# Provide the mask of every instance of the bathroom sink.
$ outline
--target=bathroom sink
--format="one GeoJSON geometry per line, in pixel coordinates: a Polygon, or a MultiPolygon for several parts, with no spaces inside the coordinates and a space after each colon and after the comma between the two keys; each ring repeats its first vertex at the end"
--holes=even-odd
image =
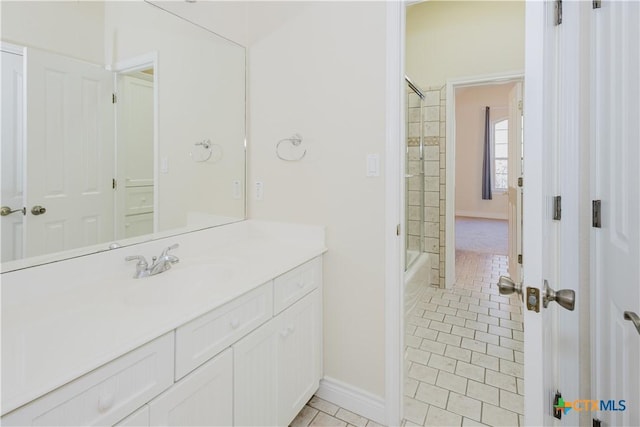
{"type": "Polygon", "coordinates": [[[122,300],[126,305],[135,306],[178,306],[215,295],[217,287],[230,280],[234,275],[234,270],[226,265],[205,263],[192,263],[188,265],[180,265],[158,275],[135,280],[134,284],[126,292],[122,300]]]}

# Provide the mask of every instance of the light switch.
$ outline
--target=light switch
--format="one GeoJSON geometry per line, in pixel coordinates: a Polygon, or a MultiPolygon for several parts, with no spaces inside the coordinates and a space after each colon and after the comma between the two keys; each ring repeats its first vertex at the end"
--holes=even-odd
{"type": "Polygon", "coordinates": [[[255,182],[255,196],[256,200],[263,200],[264,192],[263,183],[259,181],[257,182],[255,182]]]}
{"type": "Polygon", "coordinates": [[[379,154],[367,154],[367,170],[366,177],[376,177],[380,175],[380,165],[379,154]]]}
{"type": "Polygon", "coordinates": [[[168,173],[169,166],[168,165],[168,157],[165,156],[161,158],[160,171],[162,173],[168,173]]]}
{"type": "Polygon", "coordinates": [[[234,180],[233,183],[233,198],[236,199],[240,199],[242,194],[241,183],[241,181],[239,180],[234,180]]]}

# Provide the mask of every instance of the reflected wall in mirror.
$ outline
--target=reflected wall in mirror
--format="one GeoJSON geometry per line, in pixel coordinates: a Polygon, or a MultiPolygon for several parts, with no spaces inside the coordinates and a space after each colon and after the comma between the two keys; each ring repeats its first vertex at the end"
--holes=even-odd
{"type": "Polygon", "coordinates": [[[144,1],[123,2],[75,1],[2,1],[1,6],[2,74],[2,207],[6,206],[1,217],[3,271],[106,249],[111,241],[126,244],[245,219],[245,48],[144,1]]]}

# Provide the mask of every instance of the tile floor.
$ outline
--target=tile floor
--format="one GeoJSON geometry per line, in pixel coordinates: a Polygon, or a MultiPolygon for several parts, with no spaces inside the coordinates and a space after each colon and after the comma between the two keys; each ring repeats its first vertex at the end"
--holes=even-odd
{"type": "Polygon", "coordinates": [[[319,398],[314,395],[304,408],[300,412],[290,425],[292,427],[305,427],[309,426],[328,427],[381,427],[376,423],[319,398]]]}
{"type": "Polygon", "coordinates": [[[507,426],[523,425],[523,327],[520,303],[516,296],[509,297],[501,296],[495,284],[501,274],[506,274],[508,263],[506,256],[460,251],[456,252],[456,286],[449,290],[430,287],[412,317],[408,320],[406,337],[405,418],[403,424],[407,426],[470,426],[474,425],[507,426]]]}
{"type": "MultiPolygon", "coordinates": [[[[507,297],[499,295],[496,285],[499,276],[507,273],[508,261],[506,256],[463,251],[456,251],[456,285],[450,291],[430,286],[407,325],[406,344],[405,404],[403,426],[523,426],[524,383],[523,378],[523,328],[521,306],[516,296],[507,297]]],[[[324,426],[339,426],[378,427],[376,423],[314,396],[292,422],[291,427],[324,426]]]]}

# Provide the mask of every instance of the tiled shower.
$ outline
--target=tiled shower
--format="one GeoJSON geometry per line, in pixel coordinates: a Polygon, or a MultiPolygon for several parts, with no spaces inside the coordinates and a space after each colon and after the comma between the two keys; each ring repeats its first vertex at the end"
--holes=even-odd
{"type": "Polygon", "coordinates": [[[444,282],[445,226],[445,127],[446,87],[436,88],[432,87],[425,90],[418,89],[424,94],[424,100],[409,86],[407,95],[406,194],[407,205],[406,214],[407,233],[406,240],[407,259],[406,267],[410,266],[414,253],[425,252],[430,254],[432,268],[430,276],[430,284],[437,286],[444,282]]]}

